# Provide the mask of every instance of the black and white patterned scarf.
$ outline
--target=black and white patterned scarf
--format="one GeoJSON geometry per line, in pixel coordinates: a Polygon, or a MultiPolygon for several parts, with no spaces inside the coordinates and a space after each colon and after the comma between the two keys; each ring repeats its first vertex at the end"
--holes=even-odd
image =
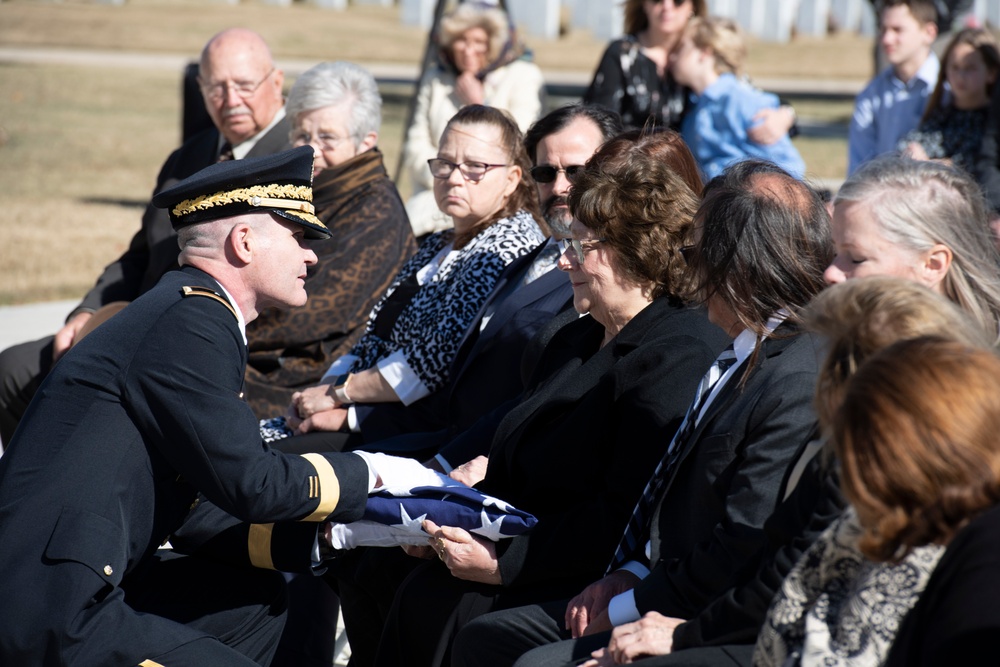
{"type": "Polygon", "coordinates": [[[930,545],[916,548],[899,564],[873,562],[862,555],[857,546],[861,530],[854,508],[848,508],[816,541],[788,575],[774,599],[758,638],[753,657],[754,667],[785,667],[796,665],[807,667],[871,667],[884,663],[904,617],[915,604],[944,551],[944,546],[930,545]]]}

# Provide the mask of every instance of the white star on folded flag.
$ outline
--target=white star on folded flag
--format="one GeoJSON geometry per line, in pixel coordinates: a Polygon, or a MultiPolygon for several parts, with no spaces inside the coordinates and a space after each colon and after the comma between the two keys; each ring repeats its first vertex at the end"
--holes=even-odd
{"type": "Polygon", "coordinates": [[[369,497],[363,519],[351,524],[334,524],[337,548],[353,548],[359,546],[386,546],[423,543],[428,536],[422,527],[423,521],[428,519],[440,526],[458,527],[493,541],[513,537],[531,529],[538,522],[535,517],[514,507],[506,502],[459,483],[443,475],[438,475],[439,484],[406,488],[399,487],[385,488],[369,497]]]}
{"type": "Polygon", "coordinates": [[[427,517],[426,513],[419,515],[416,519],[411,519],[408,514],[405,505],[400,504],[400,519],[401,523],[389,525],[390,527],[412,532],[425,534],[422,528],[422,523],[427,517]]]}

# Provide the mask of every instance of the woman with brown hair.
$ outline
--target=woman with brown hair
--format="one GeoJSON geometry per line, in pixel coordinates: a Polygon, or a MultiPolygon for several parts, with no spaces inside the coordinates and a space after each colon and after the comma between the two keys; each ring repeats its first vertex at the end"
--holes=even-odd
{"type": "Polygon", "coordinates": [[[474,426],[451,445],[463,446],[470,439],[490,460],[477,489],[531,512],[539,521],[531,533],[497,544],[457,528],[424,525],[433,538],[422,555],[433,560],[420,564],[396,593],[379,649],[378,665],[449,665],[453,635],[472,619],[497,607],[564,597],[604,572],[645,484],[682,419],[701,377],[726,341],[710,324],[703,309],[691,308],[682,299],[691,286],[681,249],[690,243],[700,184],[690,151],[671,130],[642,135],[637,130],[608,141],[578,173],[568,201],[575,218],[559,264],[572,283],[575,309],[583,316],[559,330],[544,349],[536,371],[519,403],[488,434],[474,426]]]}
{"type": "Polygon", "coordinates": [[[1000,498],[1000,450],[993,442],[1000,423],[1000,392],[986,400],[976,371],[960,369],[963,364],[977,364],[994,374],[989,383],[996,384],[998,361],[990,349],[988,336],[954,305],[923,287],[899,278],[874,277],[832,287],[811,305],[807,320],[830,338],[830,350],[817,387],[817,410],[840,465],[841,484],[851,507],[821,535],[787,577],[772,605],[757,642],[754,665],[825,664],[865,666],[883,664],[904,617],[917,601],[954,531],[1000,498]],[[965,374],[961,389],[950,386],[965,374]]]}
{"type": "Polygon", "coordinates": [[[900,139],[900,149],[915,159],[936,159],[945,161],[971,172],[979,155],[993,90],[1000,68],[1000,52],[994,35],[987,28],[966,28],[956,34],[945,49],[936,86],[930,96],[919,126],[900,139]]]}
{"type": "MultiPolygon", "coordinates": [[[[832,254],[826,211],[816,193],[774,164],[748,160],[734,164],[705,188],[703,201],[694,220],[693,247],[685,248],[686,266],[710,321],[724,332],[732,345],[720,353],[705,375],[700,396],[693,396],[685,425],[660,452],[667,452],[647,478],[647,492],[633,508],[628,528],[618,533],[619,546],[603,573],[569,597],[497,611],[472,622],[458,635],[454,649],[461,665],[552,665],[574,660],[607,643],[612,627],[630,623],[651,612],[687,619],[729,588],[747,578],[767,540],[764,524],[782,500],[791,466],[817,432],[812,401],[820,340],[799,327],[799,311],[824,287],[822,273],[832,254]]],[[[746,634],[744,618],[728,623],[728,634],[746,634]]]]}

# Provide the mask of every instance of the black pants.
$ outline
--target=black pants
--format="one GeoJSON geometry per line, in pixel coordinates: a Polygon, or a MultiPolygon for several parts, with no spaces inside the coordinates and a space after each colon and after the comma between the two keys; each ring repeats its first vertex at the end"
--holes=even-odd
{"type": "Polygon", "coordinates": [[[493,611],[566,598],[582,590],[584,583],[574,580],[563,580],[523,587],[509,587],[475,583],[455,578],[439,560],[432,560],[421,563],[400,586],[387,618],[375,664],[379,667],[387,667],[406,664],[410,667],[441,667],[452,664],[452,646],[456,638],[471,621],[493,611]]]}
{"type": "MultiPolygon", "coordinates": [[[[608,645],[611,633],[605,632],[570,640],[568,631],[563,629],[567,599],[539,605],[532,605],[489,613],[472,621],[457,635],[453,648],[451,666],[459,667],[570,667],[588,659],[593,651],[608,645]]],[[[632,663],[644,667],[732,667],[751,664],[753,645],[733,645],[729,646],[691,648],[678,651],[668,655],[642,659],[632,663]]]]}
{"type": "Polygon", "coordinates": [[[51,369],[54,337],[50,336],[36,341],[32,341],[12,346],[0,352],[0,441],[5,447],[11,442],[14,431],[41,383],[51,369]]]}
{"type": "Polygon", "coordinates": [[[165,665],[211,664],[216,665],[270,665],[285,623],[286,605],[286,587],[283,577],[277,572],[252,568],[241,568],[160,550],[141,575],[123,585],[126,603],[134,610],[169,619],[205,633],[211,637],[179,645],[167,653],[148,658],[165,665]]]}

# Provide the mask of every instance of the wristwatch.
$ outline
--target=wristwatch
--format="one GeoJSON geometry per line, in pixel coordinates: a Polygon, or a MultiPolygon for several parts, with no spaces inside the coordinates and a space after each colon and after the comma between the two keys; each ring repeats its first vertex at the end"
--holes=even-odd
{"type": "Polygon", "coordinates": [[[340,405],[350,405],[354,402],[348,397],[347,389],[351,376],[348,372],[348,374],[342,374],[335,379],[332,390],[336,402],[340,405]]]}

